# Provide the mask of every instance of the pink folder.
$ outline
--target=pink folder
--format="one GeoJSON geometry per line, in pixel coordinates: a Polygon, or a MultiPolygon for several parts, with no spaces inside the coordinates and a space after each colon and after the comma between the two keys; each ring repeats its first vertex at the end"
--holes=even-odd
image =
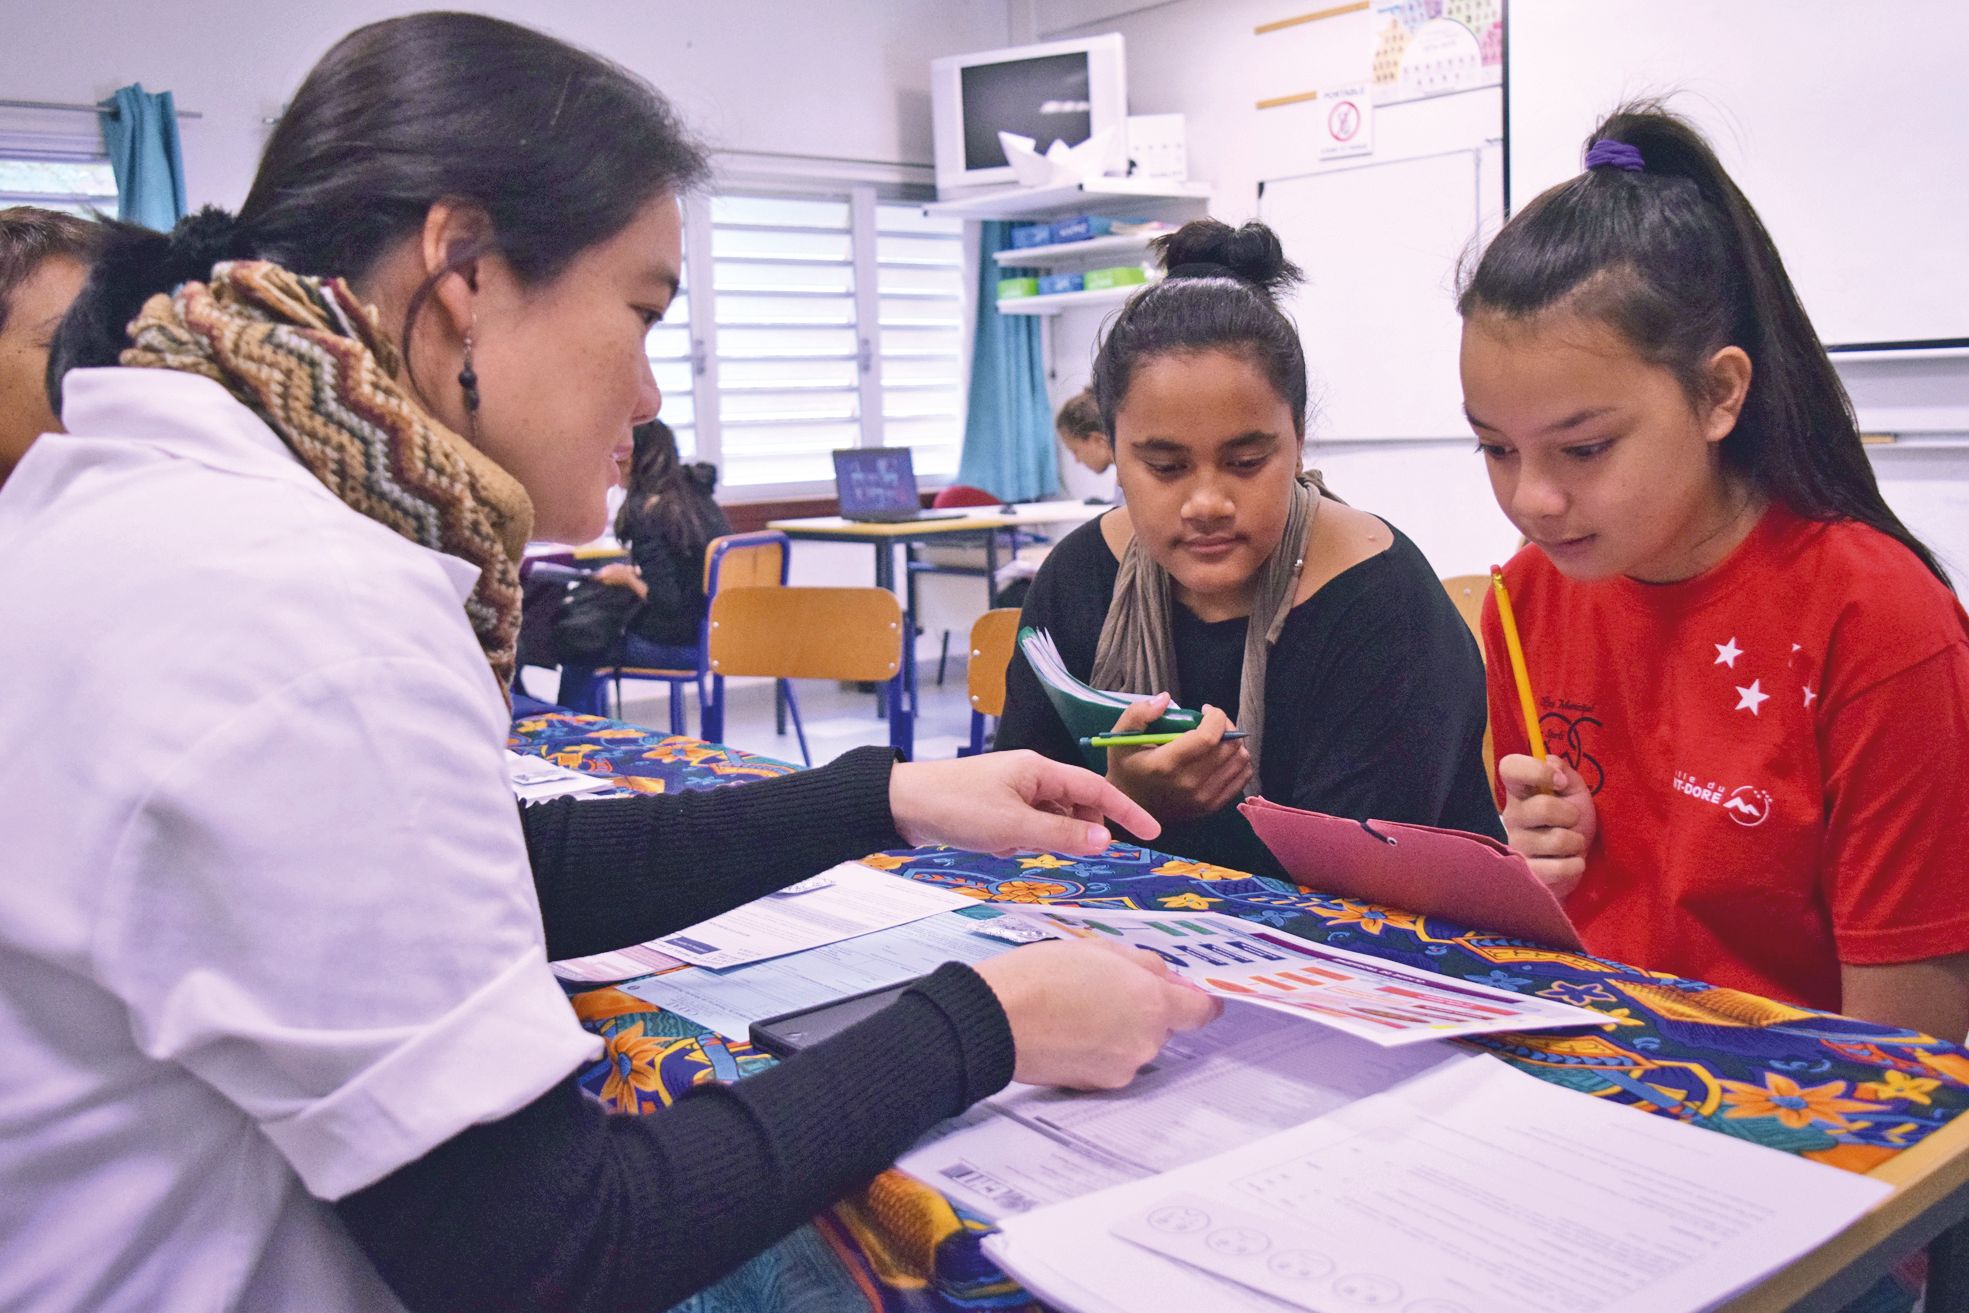
{"type": "Polygon", "coordinates": [[[1578,950],[1584,946],[1556,896],[1538,879],[1521,856],[1491,838],[1457,831],[1380,821],[1361,822],[1251,798],[1239,807],[1258,835],[1296,881],[1307,888],[1417,913],[1562,948],[1578,950]]]}

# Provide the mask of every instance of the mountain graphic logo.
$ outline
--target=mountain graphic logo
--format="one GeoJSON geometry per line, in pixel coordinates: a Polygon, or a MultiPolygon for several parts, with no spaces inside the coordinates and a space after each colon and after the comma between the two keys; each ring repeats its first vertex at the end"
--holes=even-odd
{"type": "Polygon", "coordinates": [[[1768,815],[1772,800],[1769,792],[1750,786],[1740,786],[1733,790],[1721,805],[1735,822],[1746,827],[1754,827],[1762,823],[1768,815]]]}

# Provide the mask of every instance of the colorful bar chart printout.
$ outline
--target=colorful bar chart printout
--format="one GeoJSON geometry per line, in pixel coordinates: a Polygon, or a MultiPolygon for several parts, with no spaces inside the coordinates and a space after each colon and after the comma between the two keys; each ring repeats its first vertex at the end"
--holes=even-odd
{"type": "Polygon", "coordinates": [[[1608,1019],[1588,1009],[1435,974],[1345,949],[1310,942],[1218,913],[1169,914],[1127,909],[1023,908],[1016,915],[1059,936],[1102,939],[1154,953],[1179,974],[1209,993],[1300,1016],[1388,1047],[1465,1035],[1604,1025],[1608,1019]]]}

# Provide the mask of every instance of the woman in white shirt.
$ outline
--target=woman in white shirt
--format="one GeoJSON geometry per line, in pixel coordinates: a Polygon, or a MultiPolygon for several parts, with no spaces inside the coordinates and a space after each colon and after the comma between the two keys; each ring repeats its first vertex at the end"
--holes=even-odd
{"type": "Polygon", "coordinates": [[[616,452],[661,405],[642,342],[677,290],[680,192],[703,176],[704,159],[656,93],[621,69],[526,29],[481,16],[427,13],[360,28],[324,56],[280,119],[238,218],[207,210],[168,236],[117,225],[57,339],[50,371],[69,433],[43,439],[0,492],[0,683],[12,750],[0,758],[0,1052],[0,1307],[39,1309],[661,1308],[700,1288],[890,1162],[916,1135],[1010,1080],[1113,1087],[1212,1007],[1138,955],[1048,943],[931,974],[877,1017],[740,1085],[702,1087],[654,1117],[608,1117],[568,1079],[600,1046],[573,1020],[546,961],[661,934],[850,856],[899,842],[1095,850],[1107,815],[1141,834],[1154,823],[1096,777],[1026,755],[907,765],[868,751],[787,779],[699,794],[515,807],[501,768],[522,546],[531,533],[577,542],[600,530],[616,452]]]}

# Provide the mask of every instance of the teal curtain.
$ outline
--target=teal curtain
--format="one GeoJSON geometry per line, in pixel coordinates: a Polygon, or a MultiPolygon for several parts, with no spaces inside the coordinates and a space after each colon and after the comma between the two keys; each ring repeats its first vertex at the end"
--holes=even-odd
{"type": "Polygon", "coordinates": [[[177,120],[172,92],[146,93],[140,83],[121,88],[100,104],[105,144],[119,192],[119,218],[168,232],[186,212],[186,194],[177,120]]]}
{"type": "Polygon", "coordinates": [[[1059,484],[1056,449],[1045,382],[1039,317],[997,313],[996,285],[1001,273],[991,254],[1009,246],[1010,223],[991,221],[981,224],[977,317],[965,434],[958,482],[982,488],[1007,501],[1042,499],[1057,495],[1059,484]]]}

